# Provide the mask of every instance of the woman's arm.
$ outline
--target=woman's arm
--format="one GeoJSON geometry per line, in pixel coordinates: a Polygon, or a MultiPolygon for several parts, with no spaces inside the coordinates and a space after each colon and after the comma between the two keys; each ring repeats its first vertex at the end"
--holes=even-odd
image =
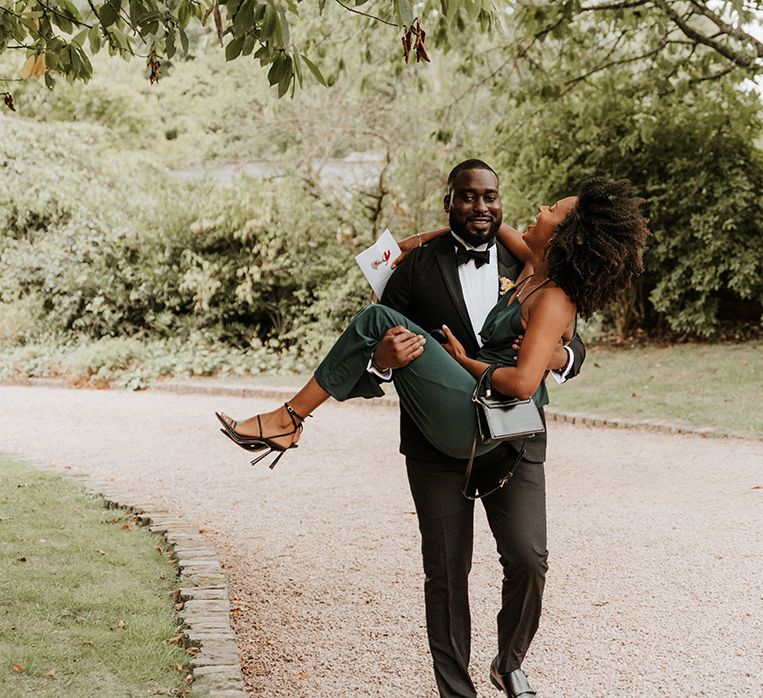
{"type": "MultiPolygon", "coordinates": [[[[492,377],[492,385],[500,393],[523,399],[530,398],[538,388],[560,339],[569,327],[575,312],[575,307],[563,291],[555,287],[546,289],[539,293],[530,310],[524,340],[521,344],[516,367],[503,367],[496,370],[492,377]]],[[[443,347],[477,379],[489,365],[468,357],[463,347],[448,329],[443,327],[449,342],[443,347]]]]}
{"type": "Polygon", "coordinates": [[[393,261],[392,268],[394,268],[404,260],[409,255],[412,250],[422,246],[432,240],[450,233],[450,228],[446,227],[436,230],[417,233],[399,241],[398,244],[401,250],[401,254],[393,261]]]}
{"type": "Polygon", "coordinates": [[[528,264],[530,260],[530,250],[519,231],[505,223],[502,223],[497,232],[496,236],[501,243],[518,259],[525,264],[528,264]]]}
{"type": "MultiPolygon", "coordinates": [[[[496,233],[497,239],[518,259],[528,266],[530,259],[530,252],[519,231],[503,222],[496,233]]],[[[435,230],[417,233],[401,240],[398,243],[401,249],[401,253],[392,263],[393,268],[402,262],[412,250],[430,242],[435,239],[450,233],[450,227],[446,227],[435,230]]]]}

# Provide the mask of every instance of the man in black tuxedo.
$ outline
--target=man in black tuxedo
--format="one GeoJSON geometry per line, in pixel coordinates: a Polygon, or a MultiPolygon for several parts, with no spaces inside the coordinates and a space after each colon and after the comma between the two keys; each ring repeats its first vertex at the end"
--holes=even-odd
{"type": "MultiPolygon", "coordinates": [[[[523,265],[494,238],[502,219],[497,174],[481,160],[468,160],[458,165],[450,174],[445,202],[452,234],[435,239],[432,243],[414,250],[390,277],[381,301],[430,331],[446,324],[472,357],[480,348],[479,331],[490,308],[498,301],[500,276],[515,281],[523,265]]],[[[423,436],[405,410],[401,409],[401,452],[404,456],[422,538],[427,629],[437,685],[443,698],[475,698],[476,692],[468,671],[471,638],[468,579],[472,559],[474,502],[462,496],[465,463],[436,450],[423,436]]],[[[538,627],[547,564],[544,466],[546,439],[544,433],[530,441],[509,485],[482,499],[503,567],[502,606],[498,615],[498,653],[490,669],[492,682],[510,696],[535,696],[520,665],[538,627]]],[[[384,378],[420,355],[422,339],[401,327],[392,329],[376,347],[370,369],[384,378]]],[[[518,455],[514,447],[506,443],[476,460],[471,482],[481,492],[492,490],[518,455]]],[[[550,368],[562,369],[565,378],[576,375],[586,353],[577,335],[568,348],[560,347],[550,368]]]]}

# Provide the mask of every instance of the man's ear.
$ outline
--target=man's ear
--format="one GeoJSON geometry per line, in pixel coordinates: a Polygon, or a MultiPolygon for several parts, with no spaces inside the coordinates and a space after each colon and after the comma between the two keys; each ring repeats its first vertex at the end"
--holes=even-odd
{"type": "Polygon", "coordinates": [[[444,211],[447,213],[449,211],[451,199],[451,193],[449,192],[450,193],[446,194],[443,200],[444,211]]]}

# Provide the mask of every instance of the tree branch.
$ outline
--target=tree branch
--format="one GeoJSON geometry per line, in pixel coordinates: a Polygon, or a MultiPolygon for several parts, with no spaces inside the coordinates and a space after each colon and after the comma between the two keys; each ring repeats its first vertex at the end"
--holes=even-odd
{"type": "Polygon", "coordinates": [[[712,39],[690,25],[687,20],[683,17],[671,7],[670,3],[665,0],[656,0],[656,3],[665,13],[681,30],[687,37],[695,41],[712,49],[738,66],[747,69],[753,69],[757,72],[760,72],[761,68],[755,65],[754,59],[750,57],[736,52],[719,42],[712,39]]]}
{"type": "Polygon", "coordinates": [[[57,10],[42,2],[42,0],[38,0],[38,4],[46,11],[68,21],[75,25],[91,29],[93,25],[87,23],[76,19],[68,15],[57,10]]]}
{"type": "MultiPolygon", "coordinates": [[[[597,73],[612,67],[620,65],[624,65],[649,58],[663,50],[667,42],[667,38],[663,38],[656,48],[641,55],[618,59],[602,63],[585,73],[574,78],[566,80],[564,84],[569,87],[573,86],[597,73]]],[[[605,59],[611,56],[620,40],[624,37],[625,33],[623,31],[605,59]]]]}
{"type": "Polygon", "coordinates": [[[721,33],[737,39],[745,43],[749,43],[756,49],[758,57],[763,57],[763,43],[753,36],[745,31],[726,22],[702,2],[695,0],[690,0],[692,6],[694,6],[698,12],[709,19],[720,29],[721,33]]]}
{"type": "Polygon", "coordinates": [[[335,0],[338,4],[348,11],[370,18],[374,20],[395,28],[399,28],[398,24],[390,22],[381,18],[362,11],[356,9],[349,6],[345,4],[340,0],[335,0]]]}
{"type": "Polygon", "coordinates": [[[689,82],[692,83],[699,83],[699,82],[716,80],[738,68],[733,65],[727,67],[724,69],[713,74],[691,79],[689,82]]]}
{"type": "Polygon", "coordinates": [[[624,0],[623,2],[609,3],[597,5],[592,5],[580,8],[580,11],[602,11],[609,10],[628,9],[648,4],[649,0],[629,0],[631,1],[624,0]]]}
{"type": "Polygon", "coordinates": [[[121,53],[121,49],[115,45],[114,41],[110,33],[104,26],[99,14],[94,4],[93,0],[88,0],[88,4],[97,20],[103,35],[110,48],[121,53]]]}

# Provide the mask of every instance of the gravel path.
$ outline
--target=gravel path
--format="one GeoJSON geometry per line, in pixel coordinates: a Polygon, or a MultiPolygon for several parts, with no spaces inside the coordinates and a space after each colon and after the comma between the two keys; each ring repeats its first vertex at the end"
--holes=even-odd
{"type": "MultiPolygon", "coordinates": [[[[301,447],[285,456],[275,471],[249,467],[246,454],[217,433],[212,410],[222,408],[237,417],[272,407],[273,401],[167,394],[31,388],[0,386],[0,450],[105,476],[197,524],[215,546],[229,576],[234,605],[234,621],[250,692],[270,698],[333,697],[431,698],[435,695],[425,635],[418,530],[397,441],[397,411],[358,403],[326,406],[307,426],[301,447]]],[[[524,665],[541,696],[760,696],[763,671],[763,539],[763,443],[578,427],[552,424],[547,469],[550,565],[542,624],[524,665]]],[[[487,670],[494,651],[494,617],[499,597],[499,567],[482,508],[478,507],[474,564],[471,581],[474,628],[472,670],[481,696],[498,696],[487,682],[487,670]]]]}

